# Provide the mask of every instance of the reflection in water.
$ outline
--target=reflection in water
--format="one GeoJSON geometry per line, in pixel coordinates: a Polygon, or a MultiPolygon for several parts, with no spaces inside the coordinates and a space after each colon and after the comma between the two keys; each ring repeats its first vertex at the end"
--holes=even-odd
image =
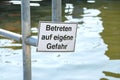
{"type": "MultiPolygon", "coordinates": [[[[79,44],[79,46],[77,46],[78,51],[80,51],[80,53],[83,58],[82,60],[87,63],[94,62],[94,61],[91,60],[95,60],[95,62],[95,63],[99,63],[100,64],[99,61],[105,61],[109,59],[105,56],[106,49],[107,51],[107,46],[104,42],[100,35],[98,34],[102,32],[104,28],[103,27],[103,22],[101,21],[101,17],[98,17],[98,16],[101,12],[97,9],[88,9],[85,7],[83,7],[83,12],[84,14],[80,16],[83,16],[82,20],[81,18],[74,18],[73,15],[69,15],[71,14],[69,13],[73,14],[72,13],[73,10],[70,10],[70,12],[65,12],[67,11],[64,12],[69,14],[65,16],[67,20],[64,22],[78,22],[78,23],[82,22],[82,24],[79,24],[78,32],[77,36],[79,36],[79,39],[77,39],[77,44],[79,44]],[[100,56],[98,57],[95,56],[100,56]]],[[[115,80],[119,79],[120,76],[119,71],[118,72],[119,73],[114,73],[115,72],[114,69],[113,70],[113,74],[112,72],[103,71],[106,70],[110,71],[107,69],[103,68],[104,69],[100,69],[97,71],[93,72],[93,74],[91,76],[93,76],[98,73],[99,73],[99,78],[97,79],[93,79],[90,77],[88,78],[91,80],[97,80],[101,78],[101,80],[106,80],[110,79],[114,80],[115,79],[115,80]],[[102,78],[100,75],[100,71],[102,75],[102,71],[105,75],[106,76],[110,76],[110,77],[102,78]],[[115,77],[113,78],[109,78],[111,77],[115,77]]],[[[97,67],[105,66],[105,64],[101,64],[101,65],[97,65],[97,67]]],[[[106,62],[104,63],[113,64],[110,62],[106,62]]],[[[93,64],[95,68],[96,64],[95,64],[93,64]]],[[[92,71],[86,70],[89,72],[90,72],[92,71]]],[[[117,70],[119,69],[115,67],[116,69],[117,70]]],[[[106,65],[107,67],[108,68],[108,65],[106,65]]],[[[73,9],[72,7],[71,9],[73,9]]],[[[118,67],[120,67],[119,65],[118,67]]],[[[113,67],[112,68],[115,68],[113,67]]]]}
{"type": "Polygon", "coordinates": [[[85,7],[84,6],[83,11],[84,15],[82,16],[89,17],[90,16],[91,17],[98,16],[101,12],[99,10],[95,9],[88,9],[85,7]]]}
{"type": "MultiPolygon", "coordinates": [[[[85,49],[84,47],[87,47],[92,49],[95,48],[96,45],[96,48],[102,45],[103,48],[106,48],[102,50],[106,50],[105,51],[107,50],[107,46],[104,42],[99,33],[101,33],[103,30],[104,29],[102,23],[101,18],[97,16],[101,13],[99,10],[95,9],[88,9],[84,7],[83,10],[83,15],[80,15],[84,17],[82,18],[74,18],[73,15],[69,14],[69,11],[68,13],[67,11],[68,15],[65,15],[65,16],[67,20],[64,22],[82,22],[82,24],[79,24],[78,31],[78,35],[76,36],[79,36],[77,40],[78,40],[78,41],[83,39],[84,40],[80,42],[82,43],[79,43],[79,47],[80,45],[81,44],[82,44],[85,46],[81,46],[85,49]],[[84,45],[84,44],[89,45],[87,46],[84,45]],[[86,42],[82,42],[84,41],[86,41],[86,42]],[[95,47],[92,47],[93,46],[95,47]]],[[[70,11],[70,13],[72,13],[71,11],[73,11],[74,10],[70,10],[70,11]]],[[[72,8],[70,9],[73,9],[73,4],[72,6],[71,4],[72,8]]],[[[65,12],[66,14],[66,11],[65,12]]]]}
{"type": "MultiPolygon", "coordinates": [[[[21,5],[21,1],[8,1],[12,4],[17,5],[21,5]]],[[[40,6],[40,4],[38,3],[30,3],[30,6],[40,6]]]]}
{"type": "MultiPolygon", "coordinates": [[[[77,5],[70,3],[66,3],[65,5],[65,9],[64,11],[65,13],[64,17],[66,18],[65,22],[78,22],[79,24],[77,31],[76,48],[74,49],[76,49],[74,53],[71,52],[67,53],[40,53],[36,52],[36,48],[35,47],[31,47],[32,51],[32,74],[33,80],[39,80],[37,79],[44,80],[50,80],[48,79],[57,80],[106,80],[119,80],[120,76],[120,61],[118,60],[109,60],[109,59],[105,54],[105,53],[108,49],[109,45],[108,45],[104,43],[104,39],[101,37],[100,33],[103,33],[104,28],[103,25],[105,21],[103,21],[103,17],[98,16],[104,13],[103,12],[103,11],[96,8],[91,7],[93,8],[88,7],[85,3],[83,7],[81,4],[77,3],[77,5]]],[[[11,40],[4,39],[0,37],[0,80],[14,80],[12,79],[22,80],[22,54],[21,45],[11,40]],[[16,50],[10,49],[14,47],[12,46],[19,47],[19,49],[14,49],[16,50]],[[10,76],[8,75],[11,74],[10,76]]],[[[50,20],[50,8],[49,6],[40,6],[39,8],[37,7],[31,7],[32,11],[32,24],[38,24],[39,19],[40,20],[50,20]],[[44,7],[45,10],[43,10],[43,7],[44,7]]],[[[35,26],[31,28],[32,33],[35,35],[38,33],[37,29],[35,26]]],[[[21,16],[16,14],[16,16],[12,15],[10,19],[17,16],[21,16]]],[[[12,13],[7,13],[4,16],[11,14],[12,13]]],[[[14,12],[17,14],[18,10],[14,12]]],[[[8,22],[3,23],[7,25],[8,22]]],[[[13,19],[17,22],[16,18],[13,19]]],[[[21,23],[19,21],[19,23],[17,26],[21,23]]],[[[3,25],[1,23],[0,27],[3,25]]],[[[19,29],[18,32],[20,32],[19,29]]]]}
{"type": "Polygon", "coordinates": [[[0,48],[11,48],[16,50],[17,49],[21,49],[21,45],[22,46],[20,43],[16,43],[15,41],[4,39],[0,39],[0,48]]]}
{"type": "Polygon", "coordinates": [[[87,0],[88,3],[95,3],[95,0],[87,0]]]}
{"type": "Polygon", "coordinates": [[[65,9],[65,13],[72,14],[73,12],[73,7],[74,9],[73,4],[71,4],[67,3],[65,9]]]}
{"type": "MultiPolygon", "coordinates": [[[[105,55],[106,49],[107,51],[107,46],[104,42],[100,35],[100,34],[103,30],[104,29],[103,26],[101,19],[102,18],[97,16],[101,13],[98,9],[88,9],[85,7],[83,7],[83,14],[81,16],[84,18],[78,18],[80,17],[74,18],[72,14],[71,16],[73,10],[70,10],[70,12],[66,12],[65,10],[65,13],[69,13],[65,15],[65,16],[67,20],[64,22],[76,22],[80,23],[78,28],[77,35],[76,50],[78,54],[77,53],[77,57],[79,54],[79,58],[82,63],[82,65],[88,64],[92,64],[92,67],[88,67],[91,69],[84,68],[86,69],[84,70],[88,69],[86,70],[93,73],[91,75],[88,73],[89,74],[85,73],[88,75],[90,75],[90,76],[85,76],[91,80],[97,80],[101,78],[103,69],[102,68],[105,64],[108,59],[107,55],[106,57],[105,55]],[[91,71],[93,66],[94,70],[96,66],[97,68],[101,67],[101,69],[95,71],[91,71]],[[98,63],[97,65],[94,63],[98,63]],[[78,44],[80,45],[77,45],[78,44]],[[100,57],[97,57],[98,56],[100,57]],[[95,76],[96,75],[98,76],[95,76]]],[[[86,80],[88,79],[82,78],[82,80],[86,80]]],[[[73,6],[72,4],[71,6],[73,6]]],[[[72,7],[71,9],[73,9],[72,7]]]]}

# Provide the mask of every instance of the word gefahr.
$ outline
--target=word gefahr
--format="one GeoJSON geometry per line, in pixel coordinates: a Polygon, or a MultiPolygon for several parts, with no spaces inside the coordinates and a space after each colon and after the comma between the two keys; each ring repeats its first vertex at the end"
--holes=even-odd
{"type": "Polygon", "coordinates": [[[67,47],[67,45],[62,44],[64,43],[60,44],[57,44],[59,43],[54,44],[48,43],[46,47],[48,48],[46,49],[66,49],[67,47]]]}
{"type": "Polygon", "coordinates": [[[72,31],[72,27],[62,26],[56,26],[46,25],[46,31],[72,31]]]}

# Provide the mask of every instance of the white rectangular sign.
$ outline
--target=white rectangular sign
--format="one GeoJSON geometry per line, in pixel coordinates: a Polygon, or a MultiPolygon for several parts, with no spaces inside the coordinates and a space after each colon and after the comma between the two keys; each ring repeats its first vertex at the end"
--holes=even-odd
{"type": "Polygon", "coordinates": [[[77,28],[77,23],[62,23],[46,22],[40,22],[39,25],[40,29],[39,27],[38,44],[37,51],[59,51],[57,52],[62,51],[74,51],[75,47],[76,34],[77,28]]]}

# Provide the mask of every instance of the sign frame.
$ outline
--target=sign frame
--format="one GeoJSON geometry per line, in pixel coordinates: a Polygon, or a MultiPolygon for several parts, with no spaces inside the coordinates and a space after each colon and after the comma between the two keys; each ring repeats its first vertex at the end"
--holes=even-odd
{"type": "Polygon", "coordinates": [[[73,22],[71,23],[58,22],[44,21],[39,21],[38,36],[37,48],[37,52],[74,52],[75,51],[75,47],[76,41],[77,31],[78,23],[73,22]],[[44,30],[45,29],[41,27],[44,27],[40,25],[42,25],[45,24],[47,28],[47,25],[46,24],[52,25],[50,24],[54,25],[58,25],[56,26],[61,25],[75,25],[73,26],[67,27],[65,29],[65,26],[61,27],[63,28],[59,27],[58,29],[54,27],[55,28],[51,28],[51,31],[47,33],[44,33],[47,32],[47,31],[44,31],[44,30]],[[46,45],[50,44],[51,45],[50,43],[54,43],[54,42],[55,40],[55,39],[59,39],[58,38],[56,35],[58,35],[58,36],[63,38],[65,41],[65,43],[63,40],[63,44],[61,39],[61,42],[60,42],[60,38],[59,40],[56,40],[57,42],[55,42],[56,44],[57,45],[52,45],[52,48],[56,48],[57,46],[58,49],[45,49],[43,48],[44,46],[45,41],[46,41],[50,42],[46,45]],[[49,39],[44,41],[42,42],[41,42],[43,38],[42,36],[44,35],[44,39],[46,34],[46,39],[49,38],[49,39]],[[73,45],[72,48],[68,49],[65,48],[68,47],[68,44],[72,43],[69,47],[72,45],[73,45]],[[67,34],[63,35],[64,31],[68,31],[67,34]],[[73,34],[68,35],[68,32],[72,33],[73,31],[73,34]],[[62,45],[57,44],[57,43],[58,42],[59,43],[62,43],[60,44],[62,45]],[[56,32],[52,31],[52,30],[56,30],[56,32]],[[67,42],[67,45],[64,45],[64,42],[65,44],[67,42]],[[63,33],[59,32],[62,31],[63,31],[63,33]],[[64,48],[63,49],[59,49],[60,48],[64,48]],[[75,27],[74,29],[72,28],[75,27]],[[69,41],[66,40],[68,39],[69,41]],[[43,29],[42,31],[41,29],[42,29],[43,29]],[[54,40],[53,39],[54,36],[54,40]],[[55,33],[57,34],[54,34],[55,33]]]}

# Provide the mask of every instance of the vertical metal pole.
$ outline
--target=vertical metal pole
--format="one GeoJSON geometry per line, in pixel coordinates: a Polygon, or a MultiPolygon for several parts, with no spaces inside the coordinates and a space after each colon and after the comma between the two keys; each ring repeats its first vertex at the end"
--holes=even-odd
{"type": "Polygon", "coordinates": [[[62,3],[61,2],[63,1],[60,0],[52,0],[52,21],[56,22],[54,21],[59,22],[61,22],[62,16],[62,5],[61,7],[62,3]]]}
{"type": "Polygon", "coordinates": [[[23,55],[23,80],[31,80],[31,52],[30,45],[27,45],[26,42],[26,38],[30,36],[31,35],[30,24],[30,0],[21,0],[21,15],[22,29],[22,41],[23,55]]]}

